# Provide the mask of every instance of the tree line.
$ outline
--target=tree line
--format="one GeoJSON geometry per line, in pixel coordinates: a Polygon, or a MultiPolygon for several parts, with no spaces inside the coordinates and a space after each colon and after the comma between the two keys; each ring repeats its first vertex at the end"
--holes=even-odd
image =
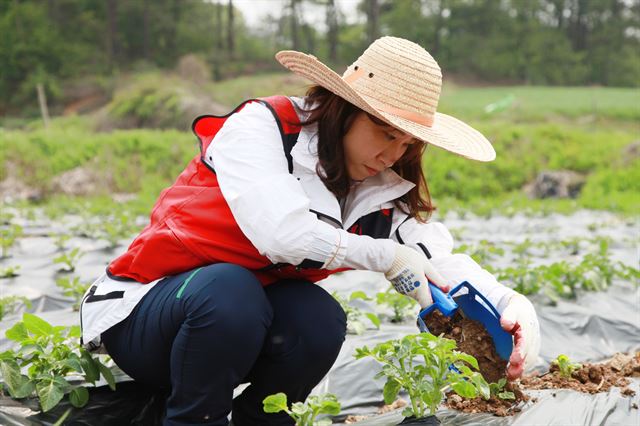
{"type": "Polygon", "coordinates": [[[445,74],[491,83],[574,85],[640,86],[640,0],[363,0],[344,4],[355,8],[356,21],[346,19],[338,4],[341,0],[274,0],[274,11],[254,27],[249,27],[232,0],[0,0],[0,113],[34,98],[35,84],[43,84],[49,95],[55,98],[63,82],[90,76],[111,76],[115,73],[151,67],[172,68],[181,56],[193,52],[210,64],[214,80],[239,74],[279,69],[272,56],[278,49],[295,49],[316,55],[339,71],[352,62],[372,40],[382,35],[405,37],[422,45],[438,60],[445,74]],[[317,28],[302,11],[310,7],[322,14],[322,28],[317,28]]]}

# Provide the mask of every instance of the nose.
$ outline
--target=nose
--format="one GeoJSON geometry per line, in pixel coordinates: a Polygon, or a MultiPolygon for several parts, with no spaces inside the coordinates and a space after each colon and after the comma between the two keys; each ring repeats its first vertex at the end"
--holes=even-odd
{"type": "Polygon", "coordinates": [[[378,159],[381,161],[385,168],[390,167],[397,161],[401,158],[405,150],[402,143],[395,143],[391,144],[379,154],[378,159]]]}

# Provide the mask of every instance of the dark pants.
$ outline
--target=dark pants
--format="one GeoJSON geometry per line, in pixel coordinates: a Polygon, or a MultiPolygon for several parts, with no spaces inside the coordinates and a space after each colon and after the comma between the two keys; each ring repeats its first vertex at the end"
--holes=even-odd
{"type": "Polygon", "coordinates": [[[285,280],[263,287],[249,270],[230,264],[214,264],[165,279],[156,285],[139,303],[128,318],[101,335],[107,350],[119,367],[137,381],[168,390],[165,425],[228,425],[227,416],[231,410],[234,426],[265,425],[294,425],[286,413],[264,414],[262,400],[268,395],[284,391],[289,402],[304,401],[312,389],[326,374],[336,359],[345,337],[346,321],[345,313],[331,295],[317,285],[303,281],[285,280]],[[233,390],[237,385],[248,382],[252,384],[233,400],[233,390]]]}

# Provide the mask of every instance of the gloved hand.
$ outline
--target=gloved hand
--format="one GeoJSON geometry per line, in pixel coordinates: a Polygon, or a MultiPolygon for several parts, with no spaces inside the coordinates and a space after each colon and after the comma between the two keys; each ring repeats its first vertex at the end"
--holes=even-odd
{"type": "Polygon", "coordinates": [[[521,376],[526,369],[534,365],[538,356],[540,348],[540,327],[534,307],[526,297],[520,294],[515,294],[510,299],[505,309],[502,313],[500,322],[503,329],[513,335],[514,339],[514,346],[507,369],[507,379],[513,380],[521,376]]]}
{"type": "Polygon", "coordinates": [[[397,244],[394,262],[389,270],[385,273],[385,277],[391,282],[396,291],[414,298],[419,304],[422,309],[426,308],[433,303],[431,293],[428,286],[428,280],[446,292],[450,289],[445,279],[435,269],[429,260],[425,255],[405,245],[397,244]]]}

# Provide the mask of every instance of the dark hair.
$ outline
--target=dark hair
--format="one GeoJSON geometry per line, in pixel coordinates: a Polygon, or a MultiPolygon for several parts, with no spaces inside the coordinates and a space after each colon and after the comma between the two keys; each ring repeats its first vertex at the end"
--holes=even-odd
{"type": "MultiPolygon", "coordinates": [[[[318,153],[319,162],[317,172],[326,187],[338,198],[345,198],[351,188],[351,182],[346,166],[343,143],[343,137],[348,131],[361,109],[321,86],[317,85],[310,87],[306,93],[306,108],[317,103],[317,108],[302,111],[310,114],[300,125],[306,125],[318,123],[318,153]],[[324,172],[320,173],[320,165],[324,172]]],[[[391,168],[404,179],[417,185],[395,202],[396,206],[409,215],[422,222],[426,221],[436,208],[432,203],[427,183],[422,168],[422,158],[427,145],[421,142],[410,144],[406,152],[391,168]]],[[[376,124],[385,127],[393,127],[382,120],[368,113],[368,117],[376,124]]]]}

